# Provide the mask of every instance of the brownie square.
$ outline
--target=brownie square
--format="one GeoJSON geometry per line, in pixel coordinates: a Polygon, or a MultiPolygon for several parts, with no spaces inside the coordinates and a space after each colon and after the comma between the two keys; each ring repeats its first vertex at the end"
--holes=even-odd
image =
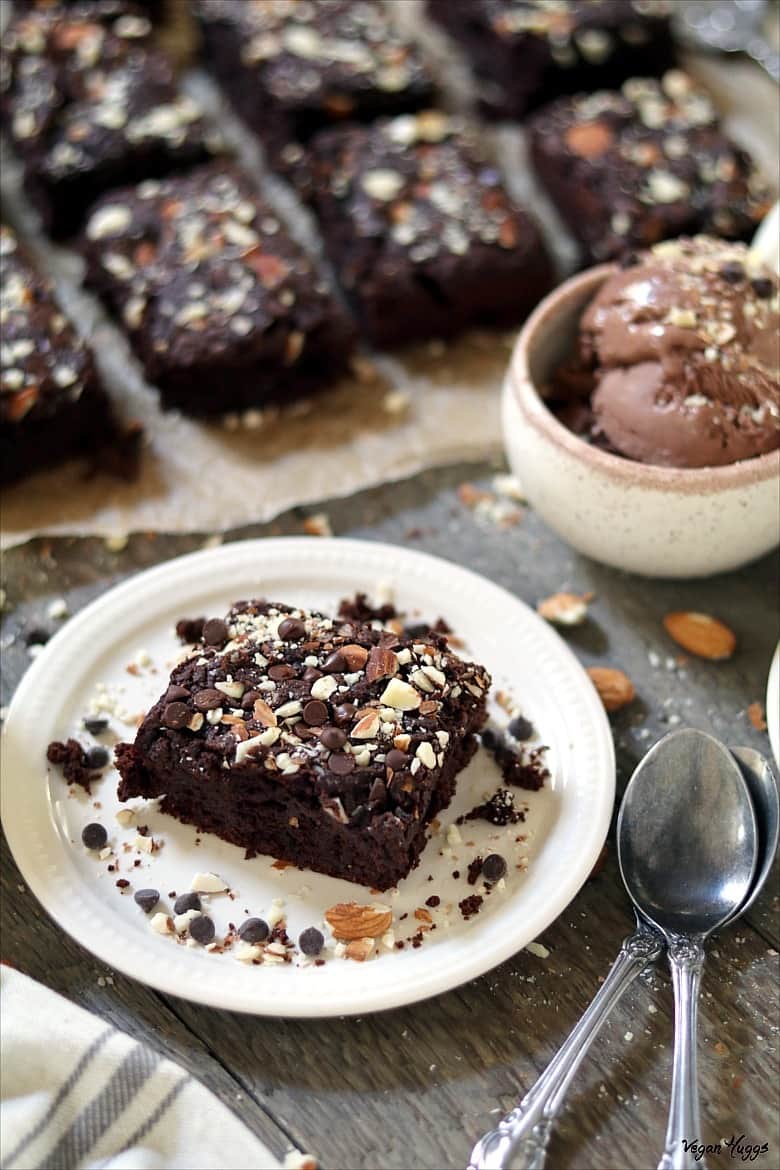
{"type": "Polygon", "coordinates": [[[50,286],[24,256],[12,229],[0,224],[0,466],[0,482],[4,485],[78,454],[95,453],[100,444],[115,437],[110,408],[87,345],[68,322],[53,295],[50,286]]]}
{"type": "Polygon", "coordinates": [[[266,146],[272,166],[284,170],[299,160],[302,145],[319,129],[345,119],[362,122],[431,105],[434,84],[418,51],[394,30],[382,5],[358,0],[329,0],[325,3],[277,3],[264,0],[196,0],[195,9],[203,35],[204,65],[212,70],[242,119],[266,146]]]}
{"type": "Polygon", "coordinates": [[[98,201],[87,221],[82,243],[87,262],[87,281],[116,313],[144,366],[147,378],[159,388],[162,405],[194,415],[219,415],[303,397],[327,384],[347,367],[353,340],[353,325],[310,257],[294,242],[272,208],[257,193],[251,181],[234,168],[215,163],[186,175],[122,189],[98,201]]]}
{"type": "Polygon", "coordinates": [[[220,149],[216,132],[207,129],[197,105],[176,84],[171,63],[148,43],[152,25],[147,17],[114,0],[98,0],[55,8],[33,9],[14,15],[2,37],[2,86],[0,90],[0,119],[23,163],[25,187],[49,234],[60,239],[77,231],[90,204],[106,190],[144,178],[158,177],[204,162],[220,149]]]}
{"type": "Polygon", "coordinates": [[[499,174],[480,152],[477,133],[458,119],[433,110],[370,125],[334,128],[317,134],[295,176],[300,190],[313,204],[330,258],[367,336],[378,346],[392,346],[423,338],[449,336],[475,325],[504,326],[519,322],[551,285],[551,266],[536,224],[507,194],[499,174]]]}
{"type": "Polygon", "coordinates": [[[381,890],[391,888],[417,864],[431,820],[452,800],[458,775],[476,750],[475,733],[484,725],[490,678],[482,666],[457,658],[441,635],[428,632],[422,642],[349,619],[332,619],[290,606],[259,601],[236,603],[225,620],[210,619],[193,654],[172,671],[169,688],[147,714],[132,744],[118,745],[119,799],[162,797],[161,810],[245,848],[248,856],[262,853],[381,890]]]}
{"type": "Polygon", "coordinates": [[[669,0],[558,0],[554,3],[537,0],[428,0],[428,13],[457,40],[471,66],[477,82],[481,109],[490,117],[521,119],[527,112],[563,94],[617,86],[630,75],[658,75],[670,67],[674,60],[669,0]]]}
{"type": "Polygon", "coordinates": [[[630,78],[620,89],[558,100],[530,120],[530,153],[540,180],[590,260],[605,261],[678,235],[710,234],[730,239],[749,239],[770,205],[766,187],[748,154],[733,143],[722,130],[710,99],[682,71],[669,71],[662,80],[630,78]]]}

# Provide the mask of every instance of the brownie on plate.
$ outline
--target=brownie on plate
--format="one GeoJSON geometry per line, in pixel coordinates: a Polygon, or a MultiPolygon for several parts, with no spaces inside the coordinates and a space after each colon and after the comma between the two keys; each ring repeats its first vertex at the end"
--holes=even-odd
{"type": "Polygon", "coordinates": [[[72,456],[87,453],[94,456],[101,443],[114,438],[114,427],[108,402],[88,348],[61,311],[49,284],[23,255],[12,229],[0,224],[0,431],[0,483],[5,485],[29,473],[53,465],[72,456]]]}
{"type": "Polygon", "coordinates": [[[215,163],[186,175],[122,189],[98,201],[87,221],[82,245],[87,261],[87,281],[117,314],[145,368],[147,378],[159,388],[162,405],[194,415],[220,415],[307,396],[343,371],[350,356],[354,327],[311,259],[290,236],[271,207],[258,196],[252,183],[236,169],[215,163]]]}
{"type": "Polygon", "coordinates": [[[476,131],[440,111],[430,110],[364,126],[340,127],[322,131],[315,137],[294,176],[304,196],[312,202],[332,263],[368,337],[379,346],[391,346],[422,338],[448,336],[475,325],[509,325],[520,321],[549,288],[552,270],[536,224],[509,196],[498,173],[480,151],[476,131]]]}
{"type": "Polygon", "coordinates": [[[667,238],[682,235],[708,234],[733,239],[749,239],[770,203],[765,185],[749,156],[724,134],[710,99],[681,71],[670,71],[660,80],[633,77],[618,90],[559,99],[530,119],[530,152],[540,180],[590,260],[608,260],[667,238]]]}
{"type": "Polygon", "coordinates": [[[475,751],[475,733],[483,726],[490,679],[483,667],[457,658],[441,635],[429,633],[422,642],[350,620],[327,618],[314,612],[261,601],[236,603],[226,618],[206,621],[200,645],[171,674],[170,685],[142,722],[133,744],[118,744],[119,799],[162,796],[162,810],[245,848],[249,856],[260,853],[385,891],[416,866],[431,820],[452,800],[458,775],[475,751]]]}
{"type": "Polygon", "coordinates": [[[428,13],[458,41],[476,76],[482,110],[494,117],[514,119],[523,117],[530,110],[563,94],[615,86],[631,75],[661,73],[673,64],[673,47],[669,18],[671,5],[667,0],[517,0],[428,0],[428,13]]]}
{"type": "Polygon", "coordinates": [[[84,1],[70,6],[25,10],[13,16],[2,38],[2,81],[0,85],[0,118],[23,165],[26,190],[41,215],[47,231],[59,239],[76,231],[89,205],[105,191],[128,182],[164,175],[207,160],[219,147],[213,131],[207,130],[197,105],[177,87],[170,62],[148,43],[152,25],[144,14],[114,0],[84,1]]]}
{"type": "Polygon", "coordinates": [[[417,50],[394,30],[382,5],[364,0],[330,0],[326,3],[297,0],[280,3],[267,0],[196,0],[195,9],[203,35],[204,61],[226,91],[240,116],[265,144],[274,167],[284,169],[299,158],[302,144],[323,126],[346,119],[362,121],[428,106],[434,93],[431,78],[417,50]]]}

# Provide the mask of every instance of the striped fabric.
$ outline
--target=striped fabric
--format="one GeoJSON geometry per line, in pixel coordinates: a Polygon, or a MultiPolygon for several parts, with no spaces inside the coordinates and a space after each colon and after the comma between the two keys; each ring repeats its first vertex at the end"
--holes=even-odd
{"type": "Polygon", "coordinates": [[[0,1012],[2,1048],[0,1123],[0,1167],[4,1170],[220,1170],[280,1170],[267,1148],[215,1097],[177,1066],[10,967],[0,970],[0,1012]]]}

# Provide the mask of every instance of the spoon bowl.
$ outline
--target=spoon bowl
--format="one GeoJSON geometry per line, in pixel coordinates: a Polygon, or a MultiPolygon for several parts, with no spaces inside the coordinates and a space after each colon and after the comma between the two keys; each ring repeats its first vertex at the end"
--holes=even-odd
{"type": "Polygon", "coordinates": [[[745,902],[757,864],[758,836],[756,817],[741,770],[726,748],[712,737],[694,729],[684,729],[663,737],[648,753],[634,773],[625,793],[617,824],[618,860],[627,891],[641,913],[666,936],[673,934],[707,935],[724,923],[745,902]]]}
{"type": "Polygon", "coordinates": [[[780,792],[772,770],[767,760],[756,750],[745,747],[734,747],[729,750],[737,761],[751,796],[758,825],[759,854],[756,872],[748,895],[733,917],[741,916],[753,904],[765,885],[771,871],[780,835],[780,792]]]}

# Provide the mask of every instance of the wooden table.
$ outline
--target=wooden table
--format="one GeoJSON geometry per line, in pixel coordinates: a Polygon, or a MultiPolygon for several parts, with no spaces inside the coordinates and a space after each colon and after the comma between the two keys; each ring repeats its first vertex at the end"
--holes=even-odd
{"type": "MultiPolygon", "coordinates": [[[[550,952],[545,959],[523,950],[495,971],[433,1001],[371,1017],[315,1021],[264,1019],[216,1011],[154,992],[104,967],[60,931],[28,893],[5,845],[2,860],[2,958],[188,1067],[280,1155],[292,1144],[316,1154],[326,1168],[464,1167],[473,1141],[531,1084],[592,997],[632,922],[611,846],[606,863],[541,939],[550,952]]],[[[680,720],[768,753],[767,736],[751,727],[745,708],[764,697],[767,672],[778,633],[776,558],[771,557],[742,571],[707,582],[646,582],[597,566],[571,552],[531,513],[509,531],[480,519],[461,504],[454,489],[467,478],[489,483],[490,467],[445,469],[325,505],[336,534],[404,543],[465,563],[532,603],[564,586],[596,592],[589,623],[565,635],[582,662],[619,664],[637,684],[636,704],[613,718],[621,790],[636,761],[653,741],[680,720]],[[739,649],[732,661],[720,665],[694,660],[680,670],[660,621],[673,608],[715,612],[739,634],[739,649]]],[[[748,916],[713,943],[705,970],[700,1019],[700,1071],[705,1142],[742,1135],[752,1143],[769,1142],[769,1153],[753,1165],[779,1166],[777,1003],[778,896],[776,880],[748,916]]],[[[655,1167],[662,1146],[671,1069],[672,999],[666,970],[661,967],[639,980],[607,1025],[578,1077],[551,1147],[550,1167],[655,1167]]],[[[29,661],[23,632],[55,624],[45,615],[52,599],[65,596],[72,613],[123,576],[202,545],[207,533],[194,537],[132,536],[125,550],[114,554],[98,539],[38,540],[5,557],[7,608],[3,626],[4,703],[29,661]]],[[[302,513],[290,513],[275,523],[235,533],[232,537],[301,532],[302,513]]],[[[736,1164],[726,1154],[710,1160],[710,1166],[736,1164]]]]}

